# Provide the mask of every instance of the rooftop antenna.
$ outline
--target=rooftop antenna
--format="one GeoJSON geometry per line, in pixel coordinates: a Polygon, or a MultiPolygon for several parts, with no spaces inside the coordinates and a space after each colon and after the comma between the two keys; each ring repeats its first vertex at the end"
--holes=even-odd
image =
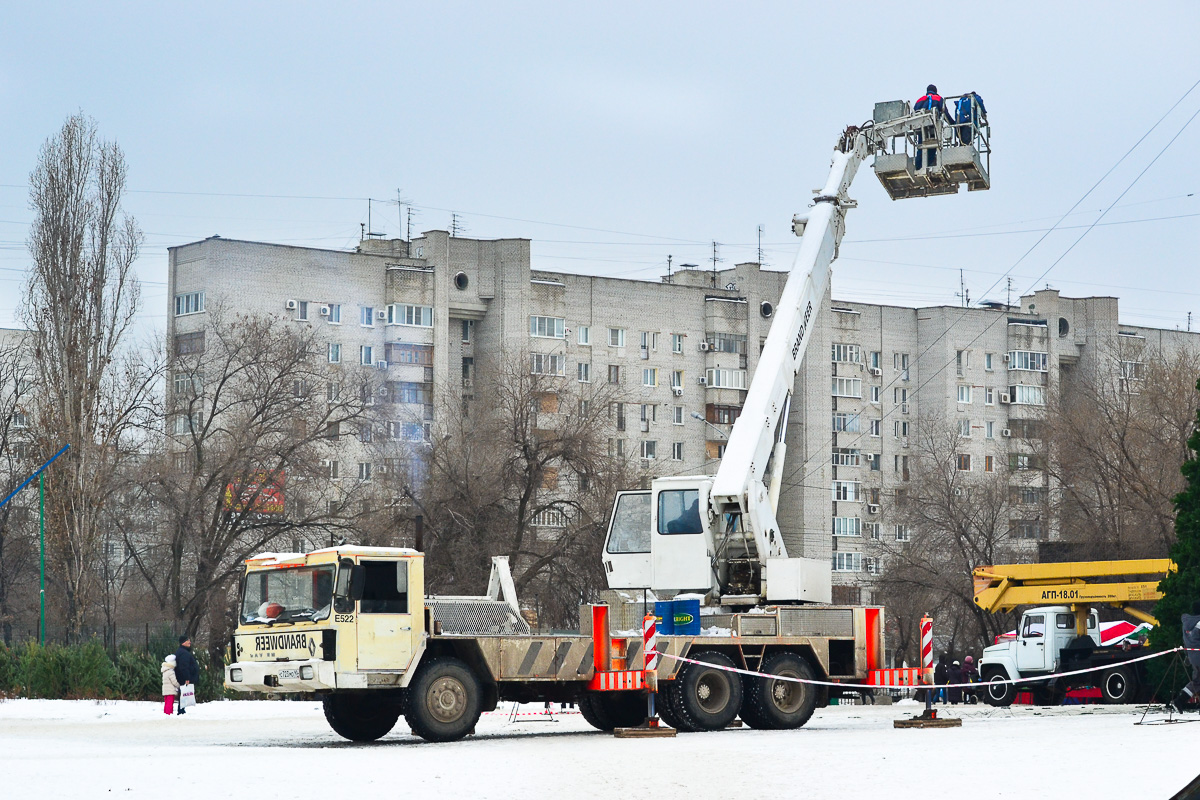
{"type": "Polygon", "coordinates": [[[762,237],[764,226],[760,223],[757,227],[757,262],[760,267],[763,265],[762,237]]]}
{"type": "Polygon", "coordinates": [[[398,218],[401,234],[403,237],[404,227],[404,206],[410,203],[409,201],[402,197],[401,189],[397,187],[396,192],[397,196],[398,218]]]}
{"type": "MultiPolygon", "coordinates": [[[[673,256],[670,254],[668,254],[668,269],[667,284],[671,283],[672,273],[671,274],[672,266],[672,260],[673,256]]],[[[1190,320],[1190,311],[1189,313],[1189,322],[1190,320]]]]}
{"type": "Polygon", "coordinates": [[[413,217],[413,209],[411,204],[409,204],[406,210],[407,227],[406,236],[406,240],[410,242],[412,241],[411,230],[411,225],[413,217]]]}
{"type": "Polygon", "coordinates": [[[458,238],[461,233],[465,232],[465,229],[461,221],[460,215],[452,212],[451,227],[450,234],[452,238],[458,238]]]}
{"type": "Polygon", "coordinates": [[[960,291],[954,296],[961,298],[963,307],[969,307],[970,300],[969,295],[969,291],[966,289],[962,269],[960,269],[960,291]]]}
{"type": "Polygon", "coordinates": [[[1007,280],[1006,297],[1006,306],[1011,309],[1012,278],[1008,276],[1007,280]]]}
{"type": "Polygon", "coordinates": [[[1190,310],[1187,314],[1187,331],[1191,333],[1192,327],[1192,313],[1190,310]]]}
{"type": "Polygon", "coordinates": [[[719,243],[715,239],[712,243],[712,254],[711,258],[712,264],[712,274],[711,279],[713,288],[717,288],[717,263],[724,260],[719,257],[719,243]]]}
{"type": "Polygon", "coordinates": [[[382,234],[373,231],[371,212],[372,204],[372,199],[368,197],[368,221],[365,230],[365,238],[382,238],[382,234]]]}

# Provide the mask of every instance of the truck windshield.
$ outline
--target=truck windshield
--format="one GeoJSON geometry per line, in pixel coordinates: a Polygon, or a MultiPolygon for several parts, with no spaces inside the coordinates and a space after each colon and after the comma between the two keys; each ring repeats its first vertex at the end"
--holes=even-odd
{"type": "Polygon", "coordinates": [[[244,585],[240,621],[244,624],[273,624],[281,622],[310,621],[328,618],[333,597],[334,565],[323,566],[255,571],[247,573],[244,585]]]}

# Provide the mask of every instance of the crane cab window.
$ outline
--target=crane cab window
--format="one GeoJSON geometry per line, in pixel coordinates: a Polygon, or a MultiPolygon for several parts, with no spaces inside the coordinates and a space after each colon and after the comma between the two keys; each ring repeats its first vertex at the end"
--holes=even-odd
{"type": "Polygon", "coordinates": [[[409,614],[408,601],[408,562],[403,560],[399,561],[369,561],[365,560],[361,562],[366,572],[363,594],[360,603],[360,613],[409,614]]]}
{"type": "Polygon", "coordinates": [[[1064,630],[1074,629],[1075,625],[1074,615],[1070,614],[1064,614],[1060,613],[1055,615],[1055,623],[1057,629],[1064,630]]]}
{"type": "Polygon", "coordinates": [[[1039,638],[1044,636],[1045,630],[1045,615],[1037,614],[1039,615],[1030,615],[1025,617],[1022,633],[1022,638],[1039,638]]]}
{"type": "Polygon", "coordinates": [[[629,553],[649,553],[651,549],[650,544],[650,521],[651,501],[649,492],[629,493],[619,495],[614,512],[607,544],[607,552],[616,554],[629,553]]]}
{"type": "Polygon", "coordinates": [[[658,498],[658,533],[663,534],[695,534],[702,533],[703,529],[698,502],[699,496],[698,490],[672,490],[660,492],[658,498]]]}

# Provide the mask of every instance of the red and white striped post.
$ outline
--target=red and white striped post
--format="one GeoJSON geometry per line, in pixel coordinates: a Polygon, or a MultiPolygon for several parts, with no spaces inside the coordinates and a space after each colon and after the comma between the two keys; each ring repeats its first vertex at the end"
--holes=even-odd
{"type": "MultiPolygon", "coordinates": [[[[921,659],[923,682],[928,686],[933,685],[933,651],[932,628],[933,620],[928,614],[924,614],[921,619],[920,624],[921,650],[921,659]]],[[[932,718],[935,714],[932,709],[933,688],[926,688],[925,695],[926,715],[932,718]]]]}
{"type": "Polygon", "coordinates": [[[656,627],[656,617],[652,614],[646,614],[643,623],[644,683],[647,689],[647,726],[652,727],[658,727],[658,721],[655,710],[654,697],[657,690],[657,667],[658,661],[656,627]]]}

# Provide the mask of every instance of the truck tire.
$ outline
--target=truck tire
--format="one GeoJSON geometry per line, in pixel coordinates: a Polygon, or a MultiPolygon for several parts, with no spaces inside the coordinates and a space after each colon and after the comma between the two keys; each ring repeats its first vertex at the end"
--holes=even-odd
{"type": "Polygon", "coordinates": [[[1102,701],[1107,704],[1125,704],[1132,703],[1137,692],[1137,682],[1131,670],[1126,667],[1115,667],[1104,672],[1101,678],[1102,701]]]}
{"type": "Polygon", "coordinates": [[[693,655],[694,660],[714,665],[687,664],[676,681],[672,693],[674,701],[673,709],[683,724],[698,732],[723,729],[733,722],[741,710],[743,697],[742,682],[737,674],[718,667],[734,668],[734,662],[727,656],[717,651],[705,651],[693,655]]]}
{"type": "MultiPolygon", "coordinates": [[[[767,730],[793,729],[803,726],[811,717],[816,707],[818,691],[815,685],[768,679],[743,675],[744,698],[741,713],[742,720],[751,728],[767,730]]],[[[779,652],[763,660],[760,672],[805,680],[814,680],[815,676],[810,664],[800,654],[789,652],[779,652]]]]}
{"type": "Polygon", "coordinates": [[[987,704],[998,707],[1006,707],[1012,705],[1016,697],[1017,692],[1015,684],[1001,682],[1009,679],[1006,673],[1001,667],[993,667],[985,670],[983,677],[985,683],[985,687],[982,693],[987,704]]]}
{"type": "Polygon", "coordinates": [[[466,663],[454,657],[436,657],[422,665],[408,689],[405,718],[414,734],[428,741],[443,742],[458,740],[472,732],[480,716],[482,708],[482,688],[479,680],[466,663]]]}
{"type": "Polygon", "coordinates": [[[660,683],[655,705],[657,715],[671,727],[681,732],[693,732],[697,730],[682,720],[675,710],[675,695],[674,688],[677,680],[660,683]]]}
{"type": "Polygon", "coordinates": [[[599,730],[611,731],[619,727],[636,727],[646,720],[646,704],[645,695],[639,692],[591,692],[582,696],[578,702],[581,714],[588,723],[599,730]]]}
{"type": "Polygon", "coordinates": [[[333,693],[324,695],[322,699],[324,714],[328,723],[337,734],[352,741],[365,742],[375,741],[390,732],[395,725],[400,715],[401,708],[399,704],[391,702],[381,696],[374,697],[364,694],[333,693]]]}

